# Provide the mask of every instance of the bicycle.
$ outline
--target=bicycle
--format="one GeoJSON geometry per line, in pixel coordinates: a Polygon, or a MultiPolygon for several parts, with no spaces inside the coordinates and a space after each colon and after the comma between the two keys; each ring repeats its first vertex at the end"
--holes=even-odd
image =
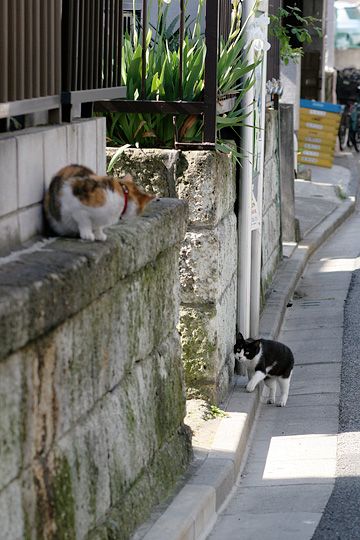
{"type": "Polygon", "coordinates": [[[354,98],[354,102],[347,102],[344,106],[339,127],[338,134],[340,150],[344,150],[345,146],[354,147],[356,152],[360,152],[360,86],[358,86],[354,98]]]}
{"type": "Polygon", "coordinates": [[[348,138],[349,122],[349,106],[347,105],[342,106],[344,107],[342,113],[339,127],[338,132],[339,145],[341,152],[345,149],[347,142],[348,138]]]}
{"type": "Polygon", "coordinates": [[[355,102],[350,110],[349,121],[350,119],[349,126],[348,146],[353,146],[356,152],[360,152],[360,102],[355,102]]]}

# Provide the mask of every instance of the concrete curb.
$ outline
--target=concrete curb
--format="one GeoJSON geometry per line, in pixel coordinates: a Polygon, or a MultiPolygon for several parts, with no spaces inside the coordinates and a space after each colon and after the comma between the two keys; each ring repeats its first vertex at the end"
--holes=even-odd
{"type": "MultiPolygon", "coordinates": [[[[144,536],[142,540],[196,540],[205,539],[217,518],[217,513],[231,492],[243,463],[250,433],[254,426],[260,403],[261,390],[248,394],[236,384],[227,404],[227,416],[221,420],[207,457],[166,509],[144,536]]],[[[290,257],[280,265],[273,283],[272,290],[262,314],[260,325],[261,336],[271,339],[276,339],[280,330],[286,307],[294,292],[298,281],[311,255],[354,211],[355,202],[349,200],[344,202],[314,228],[310,232],[297,246],[290,257]]]]}

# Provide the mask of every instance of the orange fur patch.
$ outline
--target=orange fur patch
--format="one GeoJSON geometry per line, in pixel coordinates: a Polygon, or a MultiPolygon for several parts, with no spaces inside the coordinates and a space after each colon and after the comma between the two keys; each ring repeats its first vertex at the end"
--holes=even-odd
{"type": "Polygon", "coordinates": [[[106,193],[103,186],[101,182],[92,178],[77,178],[72,181],[72,186],[73,194],[78,197],[82,204],[93,207],[100,207],[104,205],[106,201],[106,193]]]}
{"type": "Polygon", "coordinates": [[[129,199],[133,201],[136,205],[138,209],[138,214],[141,214],[144,210],[147,204],[157,196],[149,194],[144,191],[135,184],[131,175],[127,174],[126,176],[119,180],[120,184],[126,186],[128,190],[128,195],[129,199]]]}

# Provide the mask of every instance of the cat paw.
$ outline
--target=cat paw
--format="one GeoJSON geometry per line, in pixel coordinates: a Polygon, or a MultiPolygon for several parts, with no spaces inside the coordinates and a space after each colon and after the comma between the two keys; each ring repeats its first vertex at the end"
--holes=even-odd
{"type": "Polygon", "coordinates": [[[272,398],[270,398],[267,400],[267,404],[274,404],[275,402],[276,401],[272,398]]]}
{"type": "Polygon", "coordinates": [[[88,232],[84,232],[80,233],[80,236],[82,240],[84,240],[94,242],[95,240],[95,235],[90,231],[88,232]]]}
{"type": "Polygon", "coordinates": [[[278,407],[285,407],[286,405],[287,400],[283,400],[279,401],[276,405],[278,407]]]}
{"type": "Polygon", "coordinates": [[[95,234],[95,239],[99,241],[106,241],[107,237],[107,236],[104,232],[100,231],[96,233],[95,234]]]}
{"type": "Polygon", "coordinates": [[[246,386],[246,391],[249,392],[253,392],[256,386],[257,385],[251,382],[253,381],[250,381],[246,386]]]}

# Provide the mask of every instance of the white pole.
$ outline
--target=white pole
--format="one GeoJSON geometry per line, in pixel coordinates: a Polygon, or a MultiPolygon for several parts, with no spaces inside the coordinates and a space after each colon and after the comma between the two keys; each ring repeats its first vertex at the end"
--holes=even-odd
{"type": "Polygon", "coordinates": [[[325,101],[326,79],[326,71],[328,55],[329,44],[328,40],[329,38],[328,29],[329,31],[328,24],[328,4],[325,0],[323,3],[322,20],[322,26],[323,38],[322,42],[321,67],[321,82],[320,97],[320,101],[325,101]]]}
{"type": "MultiPolygon", "coordinates": [[[[251,276],[250,315],[250,333],[253,338],[259,336],[259,326],[261,302],[261,266],[262,244],[262,220],[263,198],[264,159],[265,147],[265,115],[266,91],[267,52],[264,51],[264,57],[262,63],[262,72],[260,110],[260,131],[258,140],[260,157],[259,164],[259,170],[256,197],[258,210],[259,224],[258,228],[252,232],[252,253],[251,276]]],[[[262,2],[261,8],[267,16],[268,12],[268,2],[262,2]]],[[[267,40],[267,28],[264,33],[264,39],[267,40]]]]}
{"type": "MultiPolygon", "coordinates": [[[[253,161],[253,139],[254,135],[253,122],[254,96],[254,85],[245,95],[243,103],[244,110],[251,113],[245,122],[250,125],[242,127],[241,134],[241,145],[244,156],[240,173],[239,190],[238,239],[238,276],[237,299],[237,326],[239,331],[247,338],[250,332],[250,299],[251,277],[251,211],[252,189],[253,161]]],[[[253,4],[253,0],[244,0],[243,7],[243,20],[246,20],[251,10],[253,4]]],[[[250,47],[248,59],[248,63],[253,63],[254,56],[252,47],[250,47]]]]}

